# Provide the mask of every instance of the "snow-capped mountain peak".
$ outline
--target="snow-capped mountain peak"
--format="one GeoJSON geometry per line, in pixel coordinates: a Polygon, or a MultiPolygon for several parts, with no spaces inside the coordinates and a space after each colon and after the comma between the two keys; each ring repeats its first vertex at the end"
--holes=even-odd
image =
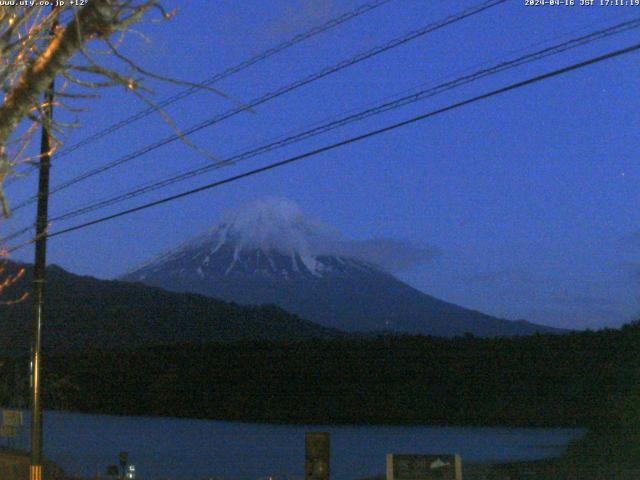
{"type": "Polygon", "coordinates": [[[299,253],[305,255],[314,255],[320,253],[321,245],[331,240],[328,228],[317,222],[313,221],[304,216],[300,208],[294,203],[285,199],[268,197],[254,202],[227,214],[221,224],[216,227],[210,232],[219,236],[222,241],[232,241],[243,250],[261,250],[265,252],[274,251],[283,254],[299,253]]]}
{"type": "Polygon", "coordinates": [[[434,298],[405,284],[389,273],[405,265],[424,263],[435,256],[433,250],[424,249],[396,239],[346,240],[326,226],[304,215],[298,206],[288,200],[267,198],[256,201],[226,215],[221,222],[205,233],[125,276],[124,280],[135,281],[176,291],[197,293],[243,304],[274,304],[313,322],[347,331],[369,331],[392,330],[401,332],[443,335],[461,335],[467,332],[489,336],[531,333],[545,328],[495,318],[434,298]]]}
{"type": "Polygon", "coordinates": [[[286,199],[269,197],[255,201],[225,215],[222,221],[203,234],[160,256],[136,271],[137,279],[144,280],[149,272],[154,272],[170,263],[180,264],[178,271],[185,275],[196,272],[199,277],[226,276],[238,273],[246,274],[253,273],[287,278],[310,275],[317,277],[342,271],[348,267],[361,269],[374,268],[365,261],[343,255],[339,252],[345,249],[339,235],[323,224],[304,215],[296,204],[286,199]]]}

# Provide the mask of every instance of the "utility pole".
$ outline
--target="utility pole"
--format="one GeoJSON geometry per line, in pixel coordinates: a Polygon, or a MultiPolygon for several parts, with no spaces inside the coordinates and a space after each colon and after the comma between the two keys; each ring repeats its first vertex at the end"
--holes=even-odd
{"type": "Polygon", "coordinates": [[[330,433],[309,432],[305,434],[305,480],[330,480],[330,433]]]}
{"type": "MultiPolygon", "coordinates": [[[[33,329],[32,348],[30,444],[31,448],[30,459],[29,480],[43,480],[42,463],[42,418],[41,395],[41,346],[46,260],[46,253],[48,214],[49,179],[51,156],[51,124],[53,117],[54,81],[52,81],[44,94],[44,106],[40,152],[38,196],[36,222],[35,257],[33,275],[33,329]]],[[[52,33],[57,22],[53,22],[52,33]]]]}

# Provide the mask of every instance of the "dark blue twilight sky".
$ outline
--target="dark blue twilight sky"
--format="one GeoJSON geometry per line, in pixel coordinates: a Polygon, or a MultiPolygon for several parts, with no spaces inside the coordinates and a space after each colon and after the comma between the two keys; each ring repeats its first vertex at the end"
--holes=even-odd
{"type": "MultiPolygon", "coordinates": [[[[442,299],[499,316],[573,328],[615,326],[640,317],[640,168],[637,157],[640,144],[640,54],[634,53],[453,111],[411,126],[245,180],[51,240],[49,246],[49,260],[73,272],[110,279],[216,223],[224,211],[265,196],[284,197],[300,205],[304,211],[339,230],[347,239],[393,238],[440,252],[427,263],[416,264],[396,274],[413,286],[442,299]]],[[[193,142],[217,159],[349,111],[373,105],[388,97],[453,78],[480,65],[486,65],[640,16],[640,7],[526,7],[523,0],[514,0],[337,73],[191,137],[193,142]]],[[[181,2],[173,20],[142,25],[125,39],[125,51],[145,68],[175,78],[198,81],[364,2],[335,0],[264,0],[226,1],[193,0],[181,2]]],[[[237,101],[247,100],[481,1],[392,0],[387,4],[215,85],[237,101]]],[[[639,41],[637,29],[482,81],[239,164],[102,211],[51,226],[54,230],[186,189],[307,150],[639,41]]],[[[53,215],[211,161],[178,142],[50,197],[53,215]]],[[[59,160],[51,173],[54,185],[173,132],[159,116],[153,116],[59,160]]],[[[131,92],[108,91],[81,116],[82,128],[68,135],[70,144],[143,107],[131,92]]],[[[204,91],[166,109],[171,118],[184,129],[235,105],[204,91]]],[[[8,188],[14,204],[35,191],[35,178],[27,178],[8,188]]],[[[0,226],[8,233],[31,221],[34,211],[26,208],[0,226]]],[[[149,82],[158,100],[178,90],[175,86],[149,82]]],[[[33,253],[27,248],[15,253],[16,258],[31,261],[33,253]]]]}

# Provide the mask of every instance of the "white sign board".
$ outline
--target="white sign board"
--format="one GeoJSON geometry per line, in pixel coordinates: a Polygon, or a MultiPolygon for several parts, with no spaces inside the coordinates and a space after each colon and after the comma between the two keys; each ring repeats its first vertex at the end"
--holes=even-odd
{"type": "Polygon", "coordinates": [[[18,435],[18,428],[14,426],[11,426],[4,425],[0,426],[0,437],[17,437],[18,435]]]}
{"type": "Polygon", "coordinates": [[[21,411],[17,410],[2,410],[2,427],[19,427],[23,425],[23,416],[21,411]]]}
{"type": "Polygon", "coordinates": [[[426,455],[387,454],[387,473],[386,480],[434,480],[438,479],[447,480],[462,480],[462,468],[460,456],[456,454],[426,455]]]}

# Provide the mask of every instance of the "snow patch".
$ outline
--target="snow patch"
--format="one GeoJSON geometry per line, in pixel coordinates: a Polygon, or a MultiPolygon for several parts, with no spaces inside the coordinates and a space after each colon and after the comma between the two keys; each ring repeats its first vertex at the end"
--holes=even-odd
{"type": "Polygon", "coordinates": [[[337,231],[314,219],[303,214],[299,206],[287,199],[269,197],[255,201],[225,215],[222,222],[177,248],[163,254],[132,272],[160,272],[170,262],[177,265],[185,258],[203,258],[201,265],[205,266],[210,264],[212,256],[225,247],[233,250],[233,257],[224,271],[225,276],[230,274],[239,263],[252,264],[244,261],[243,253],[254,255],[257,250],[267,259],[267,265],[262,265],[262,256],[256,256],[256,268],[271,270],[278,276],[280,268],[274,258],[276,254],[291,258],[291,274],[310,274],[320,277],[332,271],[352,267],[367,270],[397,271],[416,264],[426,263],[438,253],[431,249],[422,249],[404,241],[389,239],[379,239],[358,241],[344,240],[337,231]],[[325,264],[320,257],[332,257],[325,264]]]}

